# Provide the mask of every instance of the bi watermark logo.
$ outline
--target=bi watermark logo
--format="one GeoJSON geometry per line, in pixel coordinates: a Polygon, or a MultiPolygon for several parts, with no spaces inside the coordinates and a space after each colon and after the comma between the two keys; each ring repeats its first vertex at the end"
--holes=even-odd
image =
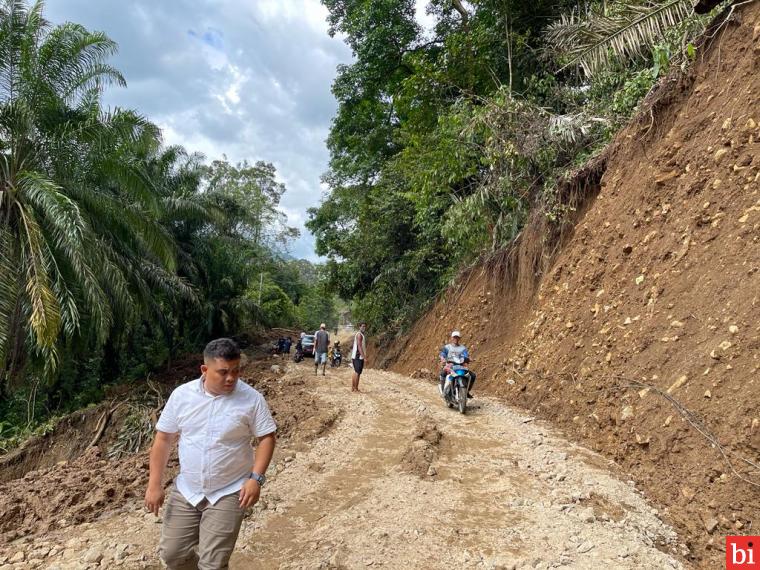
{"type": "Polygon", "coordinates": [[[756,569],[760,570],[760,536],[726,536],[726,570],[745,570],[756,569]]]}

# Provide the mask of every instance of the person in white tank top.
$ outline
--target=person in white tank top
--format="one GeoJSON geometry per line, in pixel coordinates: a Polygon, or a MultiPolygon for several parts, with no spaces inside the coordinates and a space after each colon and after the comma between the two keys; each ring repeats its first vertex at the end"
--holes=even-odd
{"type": "Polygon", "coordinates": [[[366,357],[366,323],[361,322],[359,326],[359,331],[354,336],[354,341],[351,355],[354,372],[352,379],[352,392],[359,392],[359,382],[363,369],[366,357]]]}

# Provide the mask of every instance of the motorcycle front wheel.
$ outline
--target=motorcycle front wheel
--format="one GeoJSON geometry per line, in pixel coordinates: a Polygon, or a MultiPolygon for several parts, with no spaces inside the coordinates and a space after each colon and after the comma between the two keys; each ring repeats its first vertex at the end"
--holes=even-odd
{"type": "Polygon", "coordinates": [[[467,395],[467,391],[465,387],[460,385],[457,390],[458,409],[461,414],[465,414],[466,409],[467,395]]]}

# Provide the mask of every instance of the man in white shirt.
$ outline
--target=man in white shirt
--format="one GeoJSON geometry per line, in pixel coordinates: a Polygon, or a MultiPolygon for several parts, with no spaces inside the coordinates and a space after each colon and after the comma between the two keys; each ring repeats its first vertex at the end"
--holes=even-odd
{"type": "Polygon", "coordinates": [[[162,481],[170,453],[175,441],[179,441],[180,474],[165,506],[159,554],[169,570],[212,570],[226,569],[237,539],[245,510],[257,502],[274,449],[276,427],[264,398],[246,383],[238,380],[240,371],[240,350],[231,339],[222,338],[210,342],[205,349],[201,377],[176,388],[170,396],[156,425],[156,436],[150,453],[150,475],[145,497],[145,506],[156,515],[164,501],[162,481]],[[255,456],[251,444],[251,437],[259,438],[255,456]]]}

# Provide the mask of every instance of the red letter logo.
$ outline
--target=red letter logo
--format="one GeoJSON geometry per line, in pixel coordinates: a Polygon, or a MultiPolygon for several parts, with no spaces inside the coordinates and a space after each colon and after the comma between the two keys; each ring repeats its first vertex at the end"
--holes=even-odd
{"type": "Polygon", "coordinates": [[[758,555],[755,551],[755,546],[760,544],[760,536],[726,536],[726,570],[743,570],[756,569],[760,570],[760,564],[758,564],[758,555]]]}

